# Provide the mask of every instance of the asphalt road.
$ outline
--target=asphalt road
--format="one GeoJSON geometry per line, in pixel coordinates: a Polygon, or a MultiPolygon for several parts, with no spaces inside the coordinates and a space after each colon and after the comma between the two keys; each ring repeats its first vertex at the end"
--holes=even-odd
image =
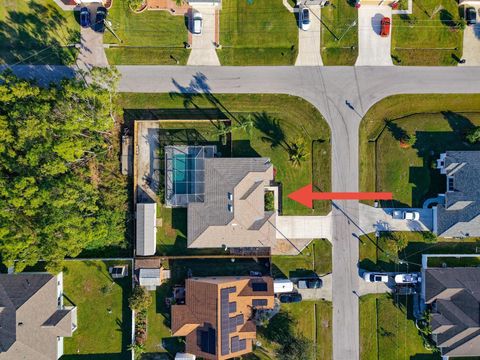
{"type": "MultiPolygon", "coordinates": [[[[358,131],[361,118],[370,107],[383,98],[393,94],[442,93],[480,93],[480,67],[447,68],[441,67],[187,67],[165,66],[118,66],[122,76],[120,92],[181,92],[186,93],[199,92],[222,93],[280,93],[300,96],[313,104],[322,114],[330,125],[332,134],[332,191],[358,191],[358,131]]],[[[340,201],[334,203],[332,216],[333,267],[333,351],[335,360],[359,359],[359,328],[358,305],[359,278],[358,271],[358,236],[362,232],[359,226],[359,206],[357,201],[340,201]]],[[[71,74],[71,70],[63,68],[16,67],[15,72],[23,76],[38,76],[41,82],[58,79],[59,74],[71,74]]]]}

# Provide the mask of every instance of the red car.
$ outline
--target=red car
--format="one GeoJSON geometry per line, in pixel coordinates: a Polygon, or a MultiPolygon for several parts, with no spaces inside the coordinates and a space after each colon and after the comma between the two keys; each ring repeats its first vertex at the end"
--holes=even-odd
{"type": "Polygon", "coordinates": [[[380,36],[384,37],[388,37],[390,33],[390,29],[391,21],[389,17],[383,17],[383,19],[381,21],[381,27],[380,36]]]}

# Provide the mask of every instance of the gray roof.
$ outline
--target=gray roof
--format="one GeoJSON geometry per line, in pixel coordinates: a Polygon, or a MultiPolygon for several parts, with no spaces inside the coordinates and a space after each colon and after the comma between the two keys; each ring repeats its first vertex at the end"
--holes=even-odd
{"type": "Polygon", "coordinates": [[[0,360],[48,360],[57,359],[57,336],[71,336],[73,330],[71,312],[66,309],[59,309],[57,301],[57,277],[44,273],[24,273],[20,274],[0,274],[0,360]]]}
{"type": "Polygon", "coordinates": [[[432,305],[431,325],[434,339],[444,356],[480,356],[480,268],[467,268],[425,268],[425,302],[432,305]]]}
{"type": "Polygon", "coordinates": [[[445,193],[445,205],[438,205],[437,210],[437,234],[441,236],[448,237],[480,236],[480,151],[447,151],[445,159],[444,167],[446,171],[446,175],[454,178],[454,191],[449,191],[445,193]]]}
{"type": "Polygon", "coordinates": [[[273,167],[268,158],[211,158],[205,160],[205,197],[204,202],[188,204],[188,246],[195,247],[194,243],[197,241],[196,247],[207,247],[205,243],[198,240],[208,228],[216,227],[209,236],[209,247],[219,247],[223,244],[231,246],[261,246],[257,241],[258,226],[271,219],[273,214],[264,211],[263,191],[265,186],[273,179],[273,167]],[[236,231],[238,235],[242,234],[245,244],[239,244],[230,237],[225,227],[236,218],[236,231]],[[228,196],[229,192],[234,200],[229,200],[228,196]],[[247,176],[253,172],[255,176],[247,176]],[[229,211],[229,204],[233,211],[229,211]],[[229,240],[234,243],[229,244],[229,240]]]}
{"type": "Polygon", "coordinates": [[[136,222],[136,255],[141,256],[150,256],[155,254],[156,250],[156,203],[137,203],[136,222]]]}

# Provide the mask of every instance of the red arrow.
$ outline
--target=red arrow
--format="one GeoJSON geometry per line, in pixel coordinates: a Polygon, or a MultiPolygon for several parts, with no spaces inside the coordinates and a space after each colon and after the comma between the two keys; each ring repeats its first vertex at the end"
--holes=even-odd
{"type": "Polygon", "coordinates": [[[393,196],[392,192],[313,192],[313,188],[312,184],[310,184],[297,190],[288,195],[288,199],[289,198],[301,204],[313,209],[313,200],[392,200],[393,196]]]}

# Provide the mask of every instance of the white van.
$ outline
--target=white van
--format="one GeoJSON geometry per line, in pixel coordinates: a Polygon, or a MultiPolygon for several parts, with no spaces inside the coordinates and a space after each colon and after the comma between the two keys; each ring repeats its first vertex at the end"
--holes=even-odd
{"type": "Polygon", "coordinates": [[[293,282],[288,279],[275,279],[273,283],[274,287],[274,294],[287,293],[293,292],[294,285],[293,282]]]}

